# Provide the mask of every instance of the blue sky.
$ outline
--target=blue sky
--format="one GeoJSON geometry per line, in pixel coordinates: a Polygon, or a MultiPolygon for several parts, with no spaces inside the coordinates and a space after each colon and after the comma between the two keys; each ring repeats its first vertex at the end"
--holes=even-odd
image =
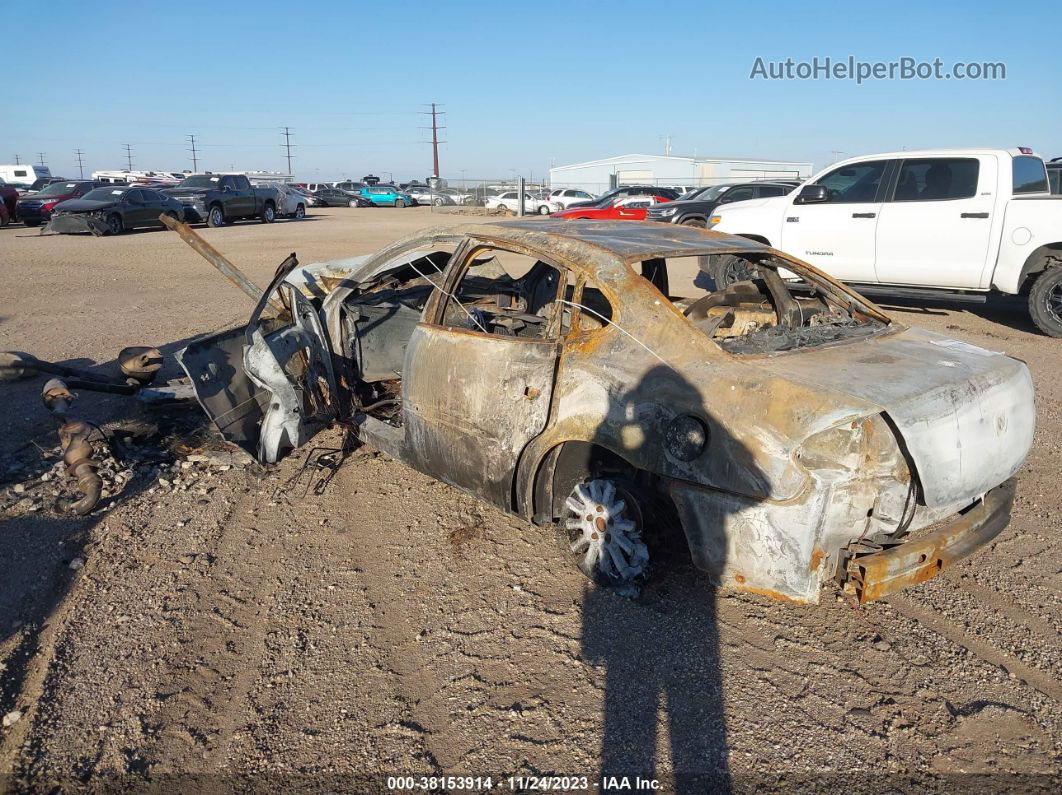
{"type": "Polygon", "coordinates": [[[190,169],[185,136],[195,132],[201,149],[200,168],[286,168],[280,127],[292,127],[296,175],[307,181],[376,174],[403,179],[430,174],[431,154],[423,102],[444,102],[443,176],[489,177],[542,174],[549,166],[631,152],[663,152],[662,136],[671,135],[673,154],[812,160],[818,168],[838,156],[928,146],[1031,146],[1046,157],[1062,155],[1062,4],[1032,0],[1008,6],[975,0],[926,4],[650,2],[385,2],[231,2],[203,4],[86,3],[55,1],[13,4],[4,11],[8,56],[18,64],[18,77],[0,82],[0,163],[36,161],[42,151],[54,174],[77,175],[75,148],[82,148],[88,169],[124,167],[124,142],[134,145],[134,168],[190,169]],[[754,60],[845,58],[864,60],[1004,61],[1008,77],[1002,81],[893,81],[862,84],[833,80],[771,82],[748,79],[754,60]]]}

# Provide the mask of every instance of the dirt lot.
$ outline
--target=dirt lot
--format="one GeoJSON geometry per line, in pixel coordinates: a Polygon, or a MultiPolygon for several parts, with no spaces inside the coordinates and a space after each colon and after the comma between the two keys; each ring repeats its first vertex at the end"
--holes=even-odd
{"type": "MultiPolygon", "coordinates": [[[[52,511],[59,480],[52,423],[39,402],[42,379],[4,385],[0,441],[0,704],[0,788],[45,790],[56,784],[138,788],[183,773],[203,787],[236,783],[252,788],[386,789],[386,774],[457,775],[507,777],[552,774],[586,777],[593,788],[602,774],[654,777],[685,792],[728,780],[735,789],[911,789],[913,782],[942,791],[973,786],[972,773],[1000,774],[984,788],[1058,791],[1062,742],[1059,531],[1062,520],[1062,341],[1038,336],[1013,302],[972,309],[888,305],[894,317],[1025,359],[1036,377],[1039,428],[1021,479],[1013,523],[990,547],[926,585],[858,610],[831,593],[816,607],[785,606],[754,596],[717,594],[679,554],[638,602],[589,589],[549,536],[363,447],[355,450],[319,494],[313,472],[296,482],[302,454],[267,472],[211,449],[171,466],[152,417],[119,400],[84,396],[78,413],[128,436],[112,469],[125,472],[104,509],[80,520],[52,511]]],[[[124,345],[154,343],[170,354],[192,336],[245,320],[250,305],[172,233],[142,232],[116,238],[46,237],[16,225],[0,231],[0,263],[6,280],[0,315],[0,349],[26,350],[55,361],[106,366],[124,345]]],[[[262,285],[291,250],[304,262],[365,253],[423,225],[467,220],[408,210],[334,210],[303,222],[238,225],[202,233],[262,285]]],[[[193,414],[178,419],[180,438],[197,440],[193,414]]],[[[329,432],[319,444],[339,446],[340,435],[329,432]]]]}

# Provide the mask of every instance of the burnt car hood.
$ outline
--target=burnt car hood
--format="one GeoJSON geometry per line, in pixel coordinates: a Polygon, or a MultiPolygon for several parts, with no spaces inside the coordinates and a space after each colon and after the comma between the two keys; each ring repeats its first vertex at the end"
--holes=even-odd
{"type": "Polygon", "coordinates": [[[58,203],[54,209],[57,212],[69,212],[74,213],[99,211],[116,206],[116,202],[79,199],[71,199],[58,203]]]}
{"type": "Polygon", "coordinates": [[[822,346],[756,359],[755,365],[792,381],[854,397],[877,407],[893,423],[918,473],[925,503],[932,508],[975,500],[1017,472],[1031,447],[1035,424],[1032,380],[1027,366],[1019,360],[925,330],[907,329],[858,342],[822,346]]]}

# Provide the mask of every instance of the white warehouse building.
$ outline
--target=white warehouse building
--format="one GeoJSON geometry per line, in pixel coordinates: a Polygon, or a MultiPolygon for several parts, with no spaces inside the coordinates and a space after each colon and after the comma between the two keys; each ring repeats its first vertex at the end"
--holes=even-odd
{"type": "Polygon", "coordinates": [[[604,192],[615,186],[637,184],[672,186],[710,185],[736,181],[767,179],[803,179],[811,176],[813,164],[809,162],[660,155],[631,154],[550,168],[550,184],[552,188],[579,188],[597,194],[604,192]]]}

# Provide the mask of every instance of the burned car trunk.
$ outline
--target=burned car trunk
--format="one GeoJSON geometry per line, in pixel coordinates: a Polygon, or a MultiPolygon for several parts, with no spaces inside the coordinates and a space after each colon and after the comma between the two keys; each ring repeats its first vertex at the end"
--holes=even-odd
{"type": "Polygon", "coordinates": [[[1035,421],[1028,369],[1015,359],[898,325],[862,297],[812,267],[754,241],[673,225],[535,220],[449,227],[411,236],[366,259],[280,270],[245,330],[226,332],[189,347],[180,357],[206,410],[228,437],[270,463],[332,421],[344,424],[364,440],[408,464],[534,522],[558,525],[568,536],[574,564],[597,582],[632,593],[649,572],[646,538],[658,530],[660,501],[670,502],[679,518],[695,563],[719,585],[798,602],[816,602],[822,586],[835,580],[862,602],[931,576],[999,533],[1009,520],[1013,477],[1029,450],[1035,421]],[[741,258],[743,279],[719,288],[709,276],[711,257],[741,258]],[[263,312],[272,295],[284,309],[274,318],[263,312]]]}

